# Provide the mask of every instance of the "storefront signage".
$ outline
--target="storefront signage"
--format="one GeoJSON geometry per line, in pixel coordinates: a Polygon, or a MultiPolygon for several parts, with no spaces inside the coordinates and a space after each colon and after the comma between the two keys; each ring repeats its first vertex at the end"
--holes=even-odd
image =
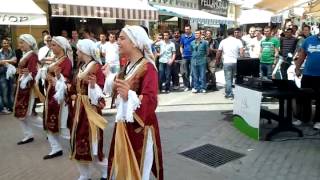
{"type": "Polygon", "coordinates": [[[229,3],[228,0],[199,0],[199,8],[200,10],[204,10],[212,14],[219,15],[219,16],[223,16],[227,17],[228,13],[228,7],[229,3]]]}
{"type": "Polygon", "coordinates": [[[46,17],[43,15],[18,15],[12,14],[0,13],[0,24],[3,25],[45,25],[46,23],[46,17]]]}
{"type": "Polygon", "coordinates": [[[197,7],[197,1],[191,0],[149,0],[149,3],[152,4],[167,6],[174,7],[183,8],[196,9],[197,7]]]}

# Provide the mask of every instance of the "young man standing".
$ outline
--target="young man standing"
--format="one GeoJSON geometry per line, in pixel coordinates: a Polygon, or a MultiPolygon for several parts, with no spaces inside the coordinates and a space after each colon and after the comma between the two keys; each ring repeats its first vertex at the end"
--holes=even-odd
{"type": "MultiPolygon", "coordinates": [[[[296,62],[296,69],[295,69],[297,76],[301,76],[301,66],[305,61],[305,64],[302,75],[303,74],[301,82],[301,88],[312,88],[319,95],[320,89],[320,34],[312,36],[306,38],[299,52],[298,58],[296,62]]],[[[307,122],[311,119],[312,111],[312,106],[311,99],[307,98],[304,98],[301,105],[304,109],[303,114],[300,120],[307,122]]],[[[316,107],[314,119],[314,129],[320,129],[320,99],[318,95],[316,98],[316,107]]]]}
{"type": "Polygon", "coordinates": [[[0,112],[3,113],[7,114],[11,112],[12,112],[13,104],[13,93],[14,91],[13,87],[14,83],[14,77],[10,77],[8,79],[6,76],[7,68],[7,64],[16,64],[17,59],[15,55],[15,52],[11,49],[9,40],[7,39],[3,39],[2,42],[2,47],[0,50],[0,85],[1,89],[0,98],[0,112]]]}
{"type": "Polygon", "coordinates": [[[192,71],[193,85],[192,92],[195,93],[201,92],[202,93],[206,93],[206,69],[208,49],[208,43],[207,41],[202,39],[201,36],[201,31],[196,29],[195,34],[195,40],[191,42],[191,49],[192,53],[191,66],[192,71]]]}
{"type": "Polygon", "coordinates": [[[181,72],[183,79],[184,87],[185,87],[184,91],[188,91],[191,88],[190,83],[190,64],[192,55],[191,48],[191,42],[196,39],[195,38],[191,31],[191,27],[190,25],[186,25],[185,28],[185,35],[184,33],[181,37],[180,46],[180,50],[182,54],[182,58],[183,58],[181,65],[181,72]]]}
{"type": "Polygon", "coordinates": [[[213,33],[209,30],[207,30],[206,33],[206,39],[208,42],[208,46],[209,50],[207,57],[207,71],[208,69],[207,76],[207,82],[208,86],[207,88],[212,90],[215,91],[217,90],[216,83],[216,78],[215,74],[216,70],[216,65],[215,61],[216,53],[218,49],[219,45],[219,42],[215,39],[213,39],[212,34],[213,33]]]}
{"type": "Polygon", "coordinates": [[[282,76],[283,79],[287,79],[287,71],[292,62],[289,60],[293,58],[288,58],[288,54],[290,53],[293,55],[296,49],[297,41],[297,37],[296,39],[293,35],[293,31],[291,28],[287,28],[285,32],[285,37],[282,37],[280,40],[280,53],[282,56],[284,61],[282,63],[280,68],[282,76]]]}
{"type": "Polygon", "coordinates": [[[175,60],[172,65],[172,76],[173,88],[174,90],[178,90],[180,86],[179,81],[180,64],[182,60],[182,55],[180,51],[180,32],[177,28],[174,32],[172,42],[175,44],[176,54],[175,60]]]}
{"type": "Polygon", "coordinates": [[[261,47],[260,64],[260,73],[262,77],[266,77],[270,79],[271,79],[273,69],[277,63],[277,61],[279,57],[279,52],[280,44],[279,40],[275,37],[273,37],[271,32],[271,28],[272,27],[268,26],[264,28],[264,32],[265,38],[261,43],[261,47]]]}
{"type": "Polygon", "coordinates": [[[170,92],[171,72],[171,65],[172,65],[174,61],[176,56],[175,51],[176,53],[175,45],[174,43],[170,41],[169,37],[170,35],[168,31],[166,32],[164,32],[163,35],[164,40],[158,42],[157,45],[161,46],[160,47],[160,53],[158,54],[159,58],[159,63],[160,83],[160,88],[161,92],[170,92]]]}
{"type": "Polygon", "coordinates": [[[116,41],[116,36],[114,33],[110,33],[108,39],[109,37],[109,40],[106,44],[105,49],[106,47],[105,56],[105,62],[110,66],[110,70],[112,73],[116,73],[120,71],[120,66],[119,51],[119,47],[117,42],[116,41]]]}
{"type": "Polygon", "coordinates": [[[237,60],[239,58],[239,54],[242,58],[244,53],[242,41],[234,37],[234,29],[228,29],[227,34],[228,32],[228,36],[226,39],[222,40],[219,46],[216,58],[216,63],[219,64],[221,60],[221,56],[223,56],[223,66],[226,84],[225,89],[225,98],[228,98],[233,99],[233,94],[232,90],[233,78],[235,74],[236,70],[236,66],[237,60]]]}
{"type": "Polygon", "coordinates": [[[105,33],[100,33],[99,37],[100,41],[98,42],[97,43],[97,47],[100,51],[100,58],[102,62],[103,66],[104,65],[106,61],[105,60],[106,53],[107,49],[107,43],[106,38],[107,40],[105,33]]]}

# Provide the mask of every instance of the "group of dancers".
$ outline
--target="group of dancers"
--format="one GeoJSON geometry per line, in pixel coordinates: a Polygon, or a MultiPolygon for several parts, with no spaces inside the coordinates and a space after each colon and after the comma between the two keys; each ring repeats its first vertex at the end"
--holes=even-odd
{"type": "Polygon", "coordinates": [[[96,167],[101,173],[101,179],[130,180],[149,180],[151,171],[158,180],[163,180],[163,167],[161,146],[158,122],[155,112],[157,106],[158,78],[151,47],[152,42],[143,28],[139,26],[127,26],[122,29],[118,39],[119,49],[119,54],[128,57],[128,63],[117,75],[110,72],[108,65],[102,66],[99,56],[99,52],[94,42],[88,39],[79,40],[77,44],[77,53],[81,66],[77,69],[77,73],[73,73],[72,49],[67,39],[61,36],[52,37],[51,49],[54,54],[54,61],[50,65],[40,68],[37,53],[37,45],[35,39],[29,34],[24,34],[19,37],[19,45],[24,54],[18,65],[17,71],[19,75],[17,85],[14,107],[14,116],[19,119],[24,136],[18,145],[26,144],[35,141],[30,123],[33,105],[36,97],[44,102],[43,119],[43,127],[46,132],[51,151],[42,159],[51,159],[63,155],[60,137],[70,137],[70,159],[75,160],[80,173],[79,180],[91,179],[91,166],[96,167]],[[104,154],[103,149],[103,132],[108,124],[106,119],[102,115],[102,110],[106,104],[104,94],[112,94],[117,107],[117,112],[115,120],[115,125],[111,142],[108,159],[104,154]],[[45,91],[41,93],[39,83],[43,84],[45,91]]]}

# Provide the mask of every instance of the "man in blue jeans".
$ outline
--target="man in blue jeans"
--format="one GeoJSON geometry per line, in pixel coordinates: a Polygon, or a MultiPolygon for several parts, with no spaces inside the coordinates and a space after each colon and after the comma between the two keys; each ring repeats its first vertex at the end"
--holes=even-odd
{"type": "Polygon", "coordinates": [[[15,64],[17,59],[16,58],[15,53],[11,48],[8,39],[3,39],[2,42],[2,47],[0,50],[0,86],[1,90],[0,97],[0,112],[6,114],[10,113],[12,112],[13,104],[13,96],[14,88],[13,90],[14,81],[14,77],[9,77],[7,80],[6,73],[7,69],[6,65],[9,64],[15,64]]]}
{"type": "Polygon", "coordinates": [[[233,99],[233,94],[232,90],[233,78],[236,72],[236,67],[237,59],[240,57],[238,56],[243,57],[244,51],[242,42],[238,39],[234,37],[234,29],[227,29],[228,35],[228,37],[220,42],[218,50],[216,57],[216,63],[219,64],[221,60],[221,55],[223,58],[223,66],[226,84],[225,89],[225,98],[232,99],[233,99]]]}
{"type": "Polygon", "coordinates": [[[159,58],[159,68],[160,84],[160,88],[161,92],[165,92],[169,93],[170,92],[171,74],[172,65],[174,61],[176,56],[176,52],[175,45],[173,42],[171,42],[169,38],[170,36],[169,32],[165,32],[164,31],[163,36],[164,39],[155,44],[160,46],[160,53],[158,54],[159,58]]]}
{"type": "Polygon", "coordinates": [[[201,37],[201,31],[196,29],[195,34],[195,40],[191,42],[191,49],[192,55],[191,64],[193,84],[192,92],[195,93],[201,92],[202,93],[206,93],[206,65],[207,61],[206,59],[208,52],[208,43],[206,40],[202,40],[201,37]]]}
{"type": "Polygon", "coordinates": [[[180,51],[182,55],[182,60],[180,68],[181,68],[180,71],[182,75],[184,86],[185,87],[184,91],[187,91],[191,88],[190,83],[190,63],[192,55],[191,48],[191,42],[196,39],[195,38],[191,31],[191,26],[189,25],[185,25],[185,35],[184,33],[181,37],[180,44],[180,51]]]}

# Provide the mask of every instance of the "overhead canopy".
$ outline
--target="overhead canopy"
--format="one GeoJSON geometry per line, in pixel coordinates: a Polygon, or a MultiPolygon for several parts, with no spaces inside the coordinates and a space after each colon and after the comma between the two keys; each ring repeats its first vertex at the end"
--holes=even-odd
{"type": "Polygon", "coordinates": [[[305,8],[306,10],[306,14],[313,16],[318,16],[316,17],[320,16],[320,1],[316,1],[312,3],[307,7],[305,8]]]}
{"type": "Polygon", "coordinates": [[[3,25],[45,25],[47,24],[46,13],[31,0],[0,0],[0,24],[3,25]]]}
{"type": "Polygon", "coordinates": [[[158,13],[156,9],[152,7],[148,4],[139,0],[78,0],[49,0],[50,5],[51,3],[52,16],[57,17],[72,17],[95,18],[107,18],[114,19],[137,20],[145,20],[158,21],[158,13]]]}
{"type": "Polygon", "coordinates": [[[208,13],[203,11],[190,9],[186,9],[171,7],[155,5],[153,7],[157,8],[159,10],[160,14],[174,16],[186,19],[188,19],[192,22],[196,22],[200,24],[205,24],[209,25],[218,24],[232,24],[233,22],[232,20],[225,17],[220,16],[208,13]]]}
{"type": "Polygon", "coordinates": [[[277,12],[290,8],[299,6],[303,4],[312,1],[310,0],[261,0],[259,3],[255,4],[255,6],[256,8],[270,11],[277,12]]]}
{"type": "Polygon", "coordinates": [[[241,13],[240,18],[239,16],[238,21],[241,25],[246,24],[250,24],[265,23],[269,23],[271,18],[274,13],[269,11],[262,10],[256,9],[253,9],[249,10],[243,10],[241,13]]]}

